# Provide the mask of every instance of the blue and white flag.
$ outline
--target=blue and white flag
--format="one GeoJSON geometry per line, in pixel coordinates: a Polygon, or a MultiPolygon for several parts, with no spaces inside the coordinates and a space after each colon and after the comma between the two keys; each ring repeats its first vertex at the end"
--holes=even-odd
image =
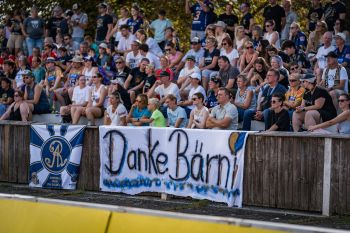
{"type": "Polygon", "coordinates": [[[32,125],[30,133],[30,158],[29,181],[29,186],[34,187],[38,187],[60,189],[75,189],[78,178],[85,128],[84,126],[62,125],[32,125]]]}

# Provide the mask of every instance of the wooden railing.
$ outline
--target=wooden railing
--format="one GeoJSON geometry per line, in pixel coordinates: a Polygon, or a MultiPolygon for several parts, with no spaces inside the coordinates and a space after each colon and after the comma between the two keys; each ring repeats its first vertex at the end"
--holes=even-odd
{"type": "MultiPolygon", "coordinates": [[[[326,215],[331,214],[350,214],[350,137],[335,135],[319,135],[303,133],[252,133],[249,137],[247,142],[245,158],[243,201],[244,205],[313,212],[320,212],[326,215]]],[[[30,135],[29,137],[30,123],[0,122],[0,182],[21,183],[28,183],[29,151],[30,135]]],[[[99,191],[99,169],[100,165],[99,150],[99,133],[97,127],[88,127],[85,134],[78,186],[78,189],[93,191],[99,191]]]]}

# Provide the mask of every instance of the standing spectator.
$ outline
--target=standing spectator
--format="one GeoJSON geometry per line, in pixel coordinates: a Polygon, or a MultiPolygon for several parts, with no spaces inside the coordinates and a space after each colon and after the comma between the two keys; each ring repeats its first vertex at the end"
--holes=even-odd
{"type": "Polygon", "coordinates": [[[240,9],[242,13],[242,17],[240,23],[240,25],[244,27],[245,34],[249,36],[252,32],[252,28],[255,23],[255,22],[254,18],[250,12],[250,4],[247,2],[245,2],[241,4],[240,9]]]}
{"type": "Polygon", "coordinates": [[[0,95],[0,116],[2,116],[6,111],[9,105],[12,104],[12,103],[14,99],[14,90],[15,89],[11,88],[11,80],[5,77],[3,77],[2,79],[1,77],[0,95]]]}
{"type": "Polygon", "coordinates": [[[158,19],[154,20],[150,25],[150,30],[151,28],[154,32],[154,38],[158,44],[161,49],[164,50],[165,44],[165,29],[169,27],[172,27],[172,23],[169,19],[165,18],[166,12],[164,9],[160,9],[158,13],[158,19]]]}
{"type": "Polygon", "coordinates": [[[196,93],[192,95],[192,99],[194,107],[191,112],[190,115],[189,121],[187,127],[188,128],[195,128],[204,129],[205,127],[206,121],[209,115],[209,113],[208,108],[204,106],[204,97],[202,93],[196,93]]]}
{"type": "Polygon", "coordinates": [[[165,103],[167,106],[167,107],[168,127],[181,128],[186,128],[188,121],[187,115],[185,110],[181,107],[177,105],[177,97],[171,94],[170,94],[165,97],[165,103]]]}
{"type": "Polygon", "coordinates": [[[130,29],[128,25],[125,24],[120,26],[121,38],[120,36],[119,42],[117,48],[117,53],[123,54],[125,57],[131,50],[132,52],[132,44],[136,39],[134,35],[132,33],[131,35],[130,29]]]}
{"type": "Polygon", "coordinates": [[[283,108],[284,95],[280,94],[275,94],[272,96],[271,103],[271,110],[270,118],[268,121],[267,131],[290,131],[290,120],[289,115],[287,110],[283,108]]]}
{"type": "Polygon", "coordinates": [[[301,31],[299,23],[293,22],[290,27],[290,32],[289,39],[293,41],[297,49],[305,51],[307,46],[307,38],[304,32],[301,31]]]}
{"type": "Polygon", "coordinates": [[[338,65],[337,54],[334,52],[329,52],[327,56],[327,66],[324,71],[322,76],[322,80],[320,84],[318,85],[325,87],[329,94],[332,98],[334,106],[338,106],[337,101],[339,96],[344,93],[348,94],[348,75],[345,68],[339,64],[338,65]]]}
{"type": "Polygon", "coordinates": [[[316,29],[316,25],[317,21],[321,20],[324,12],[324,10],[320,1],[321,0],[312,0],[312,4],[311,7],[308,12],[308,31],[313,31],[316,29]]]}
{"type": "Polygon", "coordinates": [[[294,132],[299,132],[303,123],[304,123],[306,129],[317,124],[330,120],[336,117],[337,113],[336,109],[333,104],[331,97],[325,89],[316,86],[316,77],[309,74],[302,78],[304,88],[306,89],[301,105],[297,107],[293,115],[293,128],[294,132]]]}
{"type": "Polygon", "coordinates": [[[23,33],[26,40],[28,52],[28,56],[32,55],[33,47],[37,47],[41,50],[43,47],[43,39],[45,31],[45,24],[44,20],[40,17],[38,15],[38,10],[34,5],[31,10],[31,15],[27,18],[24,20],[23,27],[24,29],[23,33]]]}
{"type": "Polygon", "coordinates": [[[225,13],[219,15],[218,20],[224,22],[226,25],[226,30],[232,40],[234,37],[235,28],[238,24],[238,18],[233,12],[233,6],[231,3],[227,3],[225,7],[225,13]]]}
{"type": "Polygon", "coordinates": [[[131,16],[128,20],[126,24],[128,25],[132,34],[135,34],[137,30],[139,30],[142,26],[144,22],[140,15],[140,10],[138,6],[137,5],[133,5],[131,8],[131,16]]]}
{"type": "Polygon", "coordinates": [[[219,73],[215,76],[220,78],[223,86],[229,90],[236,89],[237,87],[236,81],[238,74],[239,76],[239,72],[238,68],[231,65],[227,57],[225,56],[220,56],[218,59],[219,73]]]}
{"type": "Polygon", "coordinates": [[[10,32],[11,33],[7,43],[7,47],[10,51],[11,54],[17,55],[20,50],[22,49],[23,35],[23,27],[22,18],[20,12],[17,10],[15,10],[13,16],[13,17],[8,20],[8,25],[7,25],[10,32]]]}
{"type": "Polygon", "coordinates": [[[337,33],[336,37],[335,35],[336,44],[336,48],[335,52],[337,55],[338,59],[338,63],[340,64],[347,69],[348,72],[350,72],[350,45],[345,45],[346,39],[346,37],[344,33],[337,33]]]}
{"type": "Polygon", "coordinates": [[[110,104],[107,108],[104,113],[104,125],[124,126],[126,126],[127,125],[126,118],[128,114],[126,109],[123,103],[120,95],[118,91],[111,93],[109,96],[109,100],[110,104]]]}
{"type": "Polygon", "coordinates": [[[104,41],[109,42],[109,38],[106,36],[109,35],[113,27],[113,18],[109,15],[107,13],[107,4],[105,3],[101,3],[97,5],[99,14],[97,17],[96,34],[95,38],[97,45],[98,45],[104,41]]]}
{"type": "Polygon", "coordinates": [[[86,27],[87,29],[88,22],[88,18],[87,14],[82,12],[81,10],[81,6],[79,3],[75,3],[72,7],[72,9],[74,13],[71,18],[71,21],[69,22],[73,30],[72,31],[72,37],[74,45],[74,50],[77,50],[79,47],[80,43],[82,43],[84,39],[85,31],[86,27]]]}
{"type": "Polygon", "coordinates": [[[214,8],[214,5],[209,1],[204,1],[204,2],[197,0],[195,4],[192,5],[189,0],[186,0],[185,7],[186,13],[189,14],[191,13],[193,17],[192,22],[191,39],[195,37],[197,37],[201,39],[199,40],[203,40],[205,36],[205,29],[209,24],[213,24],[217,21],[217,17],[215,13],[213,12],[214,8]]]}
{"type": "Polygon", "coordinates": [[[120,8],[120,12],[121,18],[119,19],[118,20],[116,24],[112,30],[108,36],[107,34],[107,41],[109,41],[113,36],[114,34],[114,39],[115,39],[114,43],[114,47],[117,47],[120,39],[122,35],[121,34],[120,30],[119,30],[122,25],[126,25],[129,18],[129,11],[125,6],[120,8]]]}
{"type": "Polygon", "coordinates": [[[135,40],[131,43],[131,50],[126,56],[126,65],[131,69],[138,67],[140,62],[143,57],[140,52],[139,49],[140,45],[139,41],[135,40]]]}
{"type": "Polygon", "coordinates": [[[266,31],[263,38],[269,41],[270,45],[272,45],[278,49],[282,48],[281,47],[281,45],[278,31],[276,29],[276,23],[273,21],[275,20],[266,20],[265,25],[265,26],[266,31]]]}
{"type": "Polygon", "coordinates": [[[229,90],[225,88],[220,88],[218,92],[217,100],[218,100],[219,105],[215,106],[211,111],[210,115],[207,120],[206,123],[206,127],[212,129],[232,130],[236,130],[238,126],[238,113],[237,109],[234,105],[230,103],[231,95],[229,90]]]}
{"type": "Polygon", "coordinates": [[[285,11],[286,17],[286,22],[283,28],[282,27],[281,36],[281,41],[283,42],[285,40],[289,39],[289,35],[290,27],[293,22],[297,22],[297,15],[292,9],[292,5],[291,0],[284,0],[283,3],[283,7],[285,11]]]}
{"type": "Polygon", "coordinates": [[[338,19],[342,19],[345,20],[346,16],[346,9],[345,4],[338,0],[332,0],[332,1],[326,4],[324,8],[324,10],[323,19],[326,21],[327,25],[329,31],[332,31],[336,20],[338,19]]]}
{"type": "Polygon", "coordinates": [[[285,26],[286,20],[286,16],[284,8],[277,4],[277,0],[269,0],[269,2],[270,4],[264,8],[263,16],[265,20],[265,24],[268,20],[273,20],[275,25],[275,28],[278,33],[281,33],[281,29],[285,26]]]}
{"type": "Polygon", "coordinates": [[[67,21],[63,16],[63,11],[61,7],[60,6],[56,6],[53,10],[53,16],[48,20],[46,28],[46,35],[47,37],[56,38],[56,34],[59,33],[63,35],[64,35],[68,34],[69,30],[68,22],[67,21]]]}
{"type": "Polygon", "coordinates": [[[2,51],[6,50],[6,46],[7,46],[8,39],[6,38],[5,29],[3,26],[0,26],[0,50],[2,51]]]}

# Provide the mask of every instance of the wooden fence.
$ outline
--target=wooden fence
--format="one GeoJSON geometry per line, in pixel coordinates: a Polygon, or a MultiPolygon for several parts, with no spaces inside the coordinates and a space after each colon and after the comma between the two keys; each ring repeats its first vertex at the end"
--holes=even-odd
{"type": "MultiPolygon", "coordinates": [[[[318,135],[287,133],[254,133],[249,136],[246,149],[244,177],[243,204],[253,206],[313,212],[320,212],[326,215],[331,214],[350,214],[350,137],[335,135],[318,135]]],[[[28,182],[29,152],[29,145],[30,141],[29,134],[30,125],[25,123],[19,123],[0,122],[0,182],[20,183],[24,184],[28,182]]],[[[93,191],[99,191],[99,169],[100,165],[99,152],[99,133],[97,127],[87,127],[85,134],[79,178],[78,189],[93,191]]]]}

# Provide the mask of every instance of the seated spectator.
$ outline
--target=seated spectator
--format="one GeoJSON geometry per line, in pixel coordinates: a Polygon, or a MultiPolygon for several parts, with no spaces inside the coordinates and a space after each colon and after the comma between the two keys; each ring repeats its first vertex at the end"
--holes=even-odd
{"type": "Polygon", "coordinates": [[[111,80],[117,80],[120,84],[124,85],[125,82],[131,71],[129,67],[126,66],[125,59],[121,56],[120,56],[116,58],[114,64],[115,62],[115,66],[113,70],[114,72],[115,70],[113,77],[111,77],[111,80]]]}
{"type": "MultiPolygon", "coordinates": [[[[302,50],[298,49],[297,48],[294,42],[290,40],[286,40],[283,44],[283,49],[289,57],[289,62],[287,63],[296,62],[297,62],[302,69],[304,69],[304,73],[307,73],[307,69],[309,69],[311,68],[311,64],[305,53],[302,50]]],[[[286,68],[289,68],[289,65],[287,65],[286,68]]]]}
{"type": "Polygon", "coordinates": [[[10,60],[5,60],[3,66],[3,72],[6,78],[10,79],[11,81],[15,80],[16,74],[17,73],[16,70],[16,63],[15,65],[14,61],[10,60]]]}
{"type": "Polygon", "coordinates": [[[119,94],[121,98],[121,100],[128,111],[130,110],[132,104],[131,103],[130,97],[128,93],[121,84],[119,84],[117,80],[112,80],[111,83],[108,88],[108,95],[109,95],[117,91],[119,94]]]}
{"type": "Polygon", "coordinates": [[[271,110],[270,118],[268,121],[268,127],[267,131],[290,131],[290,120],[289,115],[287,110],[283,108],[284,96],[284,95],[277,93],[273,95],[271,101],[271,110]]]}
{"type": "MultiPolygon", "coordinates": [[[[260,42],[263,38],[263,31],[260,25],[254,25],[252,29],[252,35],[251,39],[255,50],[256,48],[257,50],[257,48],[260,43],[260,42]]],[[[266,41],[268,41],[267,39],[266,41]]]]}
{"type": "Polygon", "coordinates": [[[263,38],[269,41],[270,45],[273,45],[275,48],[280,49],[281,47],[281,45],[278,31],[274,30],[276,29],[276,25],[274,21],[275,20],[270,19],[265,22],[265,27],[266,31],[263,38]]]}
{"type": "Polygon", "coordinates": [[[178,36],[177,38],[177,34],[174,28],[173,27],[170,27],[166,28],[164,33],[165,35],[165,44],[169,43],[170,42],[174,44],[177,51],[180,51],[180,42],[178,36]]]}
{"type": "Polygon", "coordinates": [[[21,56],[17,59],[18,63],[18,71],[13,82],[12,87],[15,89],[19,89],[19,91],[24,84],[22,74],[29,71],[30,68],[28,64],[27,59],[25,56],[21,56]]]}
{"type": "Polygon", "coordinates": [[[176,70],[175,73],[178,73],[184,66],[186,62],[187,57],[189,56],[193,56],[195,59],[195,65],[198,67],[201,61],[204,56],[204,50],[201,45],[200,40],[198,37],[195,37],[191,39],[191,48],[183,57],[180,64],[179,65],[176,70]]]}
{"type": "Polygon", "coordinates": [[[278,70],[280,74],[280,76],[278,82],[282,85],[287,89],[288,87],[289,72],[288,71],[283,65],[283,62],[281,57],[279,56],[275,56],[271,57],[271,67],[278,70]]]}
{"type": "Polygon", "coordinates": [[[120,95],[117,91],[116,91],[111,94],[109,94],[109,105],[105,111],[104,114],[104,125],[122,126],[126,126],[127,125],[126,118],[128,115],[128,113],[125,107],[122,102],[120,95]]]}
{"type": "Polygon", "coordinates": [[[332,33],[330,32],[325,32],[322,38],[323,40],[323,46],[319,47],[315,56],[309,60],[316,63],[314,67],[314,72],[316,75],[318,84],[321,80],[321,77],[323,72],[327,65],[327,61],[326,56],[327,56],[329,52],[333,51],[336,49],[335,47],[331,45],[332,37],[332,33]]]}
{"type": "Polygon", "coordinates": [[[2,79],[1,77],[0,95],[0,116],[2,116],[6,111],[8,107],[14,100],[14,90],[15,89],[11,88],[11,82],[8,78],[4,77],[2,79]]]}
{"type": "Polygon", "coordinates": [[[345,45],[346,39],[346,37],[344,33],[337,33],[335,36],[336,45],[336,49],[335,52],[337,55],[338,59],[338,63],[340,64],[347,69],[348,72],[350,72],[350,45],[345,45]]]}
{"type": "Polygon", "coordinates": [[[232,89],[236,89],[237,87],[236,81],[238,74],[239,76],[239,72],[238,68],[231,66],[231,65],[228,58],[225,56],[220,56],[218,60],[219,70],[218,74],[216,75],[215,73],[215,76],[218,76],[221,80],[223,86],[231,91],[232,89]]]}
{"type": "Polygon", "coordinates": [[[49,101],[45,91],[42,85],[35,83],[34,78],[35,78],[32,72],[29,72],[23,75],[23,79],[25,84],[24,88],[25,90],[24,95],[24,99],[27,104],[28,104],[30,111],[30,117],[31,115],[32,114],[46,114],[51,112],[49,101]]]}
{"type": "Polygon", "coordinates": [[[210,129],[233,130],[237,130],[238,124],[238,113],[237,109],[234,105],[230,103],[231,95],[229,90],[225,88],[220,88],[218,92],[218,97],[217,95],[218,103],[219,105],[216,106],[212,109],[210,114],[206,122],[206,127],[210,129]]]}
{"type": "MultiPolygon", "coordinates": [[[[271,103],[272,95],[276,93],[285,94],[286,92],[286,88],[282,85],[278,83],[278,80],[280,76],[280,74],[278,70],[273,68],[270,68],[267,74],[267,81],[268,85],[267,85],[263,88],[261,96],[260,101],[258,101],[257,111],[255,115],[256,120],[264,120],[266,131],[268,128],[268,119],[270,119],[271,110],[269,108],[271,107],[271,103]]],[[[254,116],[252,113],[249,119],[248,115],[247,118],[247,127],[249,126],[250,129],[251,122],[248,120],[250,119],[254,116]]]]}
{"type": "Polygon", "coordinates": [[[140,62],[143,57],[139,51],[140,43],[140,42],[136,40],[131,43],[131,50],[126,56],[126,65],[131,69],[138,67],[140,62]]]}
{"type": "Polygon", "coordinates": [[[149,52],[149,48],[147,44],[141,44],[140,47],[140,52],[143,57],[147,58],[147,59],[151,62],[149,63],[154,65],[156,69],[160,69],[161,67],[160,61],[158,56],[154,55],[153,53],[149,52]]]}
{"type": "Polygon", "coordinates": [[[41,61],[40,57],[36,56],[33,56],[32,59],[31,68],[33,73],[35,77],[35,82],[43,84],[45,79],[45,70],[41,65],[41,61]]]}
{"type": "MultiPolygon", "coordinates": [[[[349,45],[350,39],[349,31],[347,30],[346,29],[346,24],[344,19],[337,19],[334,24],[333,30],[334,28],[333,35],[338,35],[336,34],[341,33],[345,35],[345,44],[349,45]]],[[[336,43],[336,41],[332,41],[332,45],[335,45],[336,43]]]]}
{"type": "Polygon", "coordinates": [[[238,51],[233,47],[233,43],[230,37],[226,37],[222,40],[221,45],[220,56],[225,56],[229,59],[231,66],[236,67],[238,67],[237,66],[239,55],[238,51]]]}
{"type": "Polygon", "coordinates": [[[222,45],[222,42],[224,38],[229,37],[230,39],[230,35],[227,33],[226,32],[226,27],[227,27],[226,23],[222,21],[218,21],[215,25],[215,36],[217,40],[218,45],[217,48],[220,49],[221,49],[222,45]]]}
{"type": "Polygon", "coordinates": [[[116,50],[118,54],[119,53],[125,55],[132,51],[132,44],[136,39],[136,37],[130,32],[130,28],[128,25],[124,24],[125,25],[121,25],[119,29],[121,33],[121,36],[116,50]]]}
{"type": "Polygon", "coordinates": [[[88,125],[95,125],[95,119],[103,117],[105,106],[106,108],[106,101],[107,91],[106,87],[102,84],[103,77],[101,73],[97,73],[97,75],[93,77],[93,85],[91,89],[90,90],[89,99],[88,103],[86,107],[78,107],[72,117],[72,123],[77,125],[79,121],[81,116],[85,116],[89,120],[88,125]]]}
{"type": "Polygon", "coordinates": [[[178,78],[177,83],[180,88],[181,91],[188,89],[189,88],[187,88],[190,83],[190,79],[189,76],[193,73],[201,73],[199,68],[195,65],[195,57],[191,55],[186,57],[186,64],[184,68],[181,70],[178,78]]]}
{"type": "MultiPolygon", "coordinates": [[[[47,57],[45,64],[46,72],[45,77],[44,86],[46,90],[46,95],[49,96],[51,103],[52,106],[54,101],[53,101],[55,97],[55,93],[54,91],[58,90],[62,91],[62,88],[64,84],[63,79],[63,75],[62,71],[59,67],[55,65],[55,59],[51,57],[49,57],[48,59],[47,57]]],[[[58,101],[59,101],[63,101],[59,104],[63,106],[65,105],[65,103],[62,99],[58,99],[58,101]]]]}
{"type": "Polygon", "coordinates": [[[141,44],[147,44],[149,48],[149,52],[159,57],[163,56],[163,52],[159,45],[155,39],[151,37],[148,37],[146,32],[144,29],[140,29],[136,31],[135,35],[137,39],[137,40],[141,42],[141,44]]]}
{"type": "Polygon", "coordinates": [[[250,70],[247,76],[247,78],[250,82],[250,85],[255,88],[254,92],[256,93],[259,93],[260,89],[267,83],[266,78],[266,77],[269,67],[264,58],[260,57],[258,57],[255,61],[253,66],[250,70]]]}
{"type": "Polygon", "coordinates": [[[290,74],[303,74],[303,70],[302,69],[298,64],[297,62],[292,62],[288,65],[290,65],[290,69],[289,67],[290,74]]]}
{"type": "Polygon", "coordinates": [[[290,86],[289,90],[285,93],[285,97],[284,106],[288,111],[290,115],[290,120],[292,117],[293,113],[298,106],[300,106],[305,92],[305,88],[301,86],[300,79],[303,75],[294,73],[290,75],[289,82],[289,86],[290,86]]]}
{"type": "Polygon", "coordinates": [[[234,40],[235,50],[236,48],[240,55],[241,54],[243,53],[245,43],[247,42],[249,38],[248,37],[245,33],[245,30],[243,26],[237,26],[235,29],[235,38],[234,40]]]}
{"type": "Polygon", "coordinates": [[[194,108],[192,99],[192,95],[196,93],[200,93],[204,96],[204,100],[206,100],[206,94],[204,88],[200,85],[201,83],[201,77],[199,73],[193,73],[190,75],[191,83],[191,88],[187,96],[183,96],[185,97],[183,101],[179,101],[178,104],[178,106],[180,106],[184,108],[186,110],[187,116],[189,116],[192,109],[194,108]]]}
{"type": "MultiPolygon", "coordinates": [[[[92,85],[93,77],[97,75],[98,69],[95,62],[93,57],[89,56],[88,56],[84,58],[84,67],[82,71],[82,73],[85,77],[86,79],[86,83],[89,87],[90,86],[92,85]]],[[[119,72],[118,68],[117,69],[119,72]]]]}
{"type": "Polygon", "coordinates": [[[244,120],[250,117],[250,115],[255,113],[256,111],[256,97],[252,90],[248,88],[249,81],[246,76],[247,75],[239,75],[237,78],[237,83],[238,89],[236,93],[234,104],[237,108],[239,117],[239,122],[243,122],[243,130],[250,130],[250,125],[246,125],[248,124],[244,120]]]}
{"type": "Polygon", "coordinates": [[[293,22],[290,27],[289,40],[293,41],[295,45],[295,48],[299,50],[305,51],[307,47],[307,38],[304,32],[302,32],[300,26],[297,22],[293,22]]]}
{"type": "Polygon", "coordinates": [[[169,127],[180,128],[186,128],[188,121],[186,112],[182,107],[178,106],[177,105],[177,99],[175,95],[170,94],[165,97],[165,103],[167,106],[167,113],[168,125],[169,127]]]}
{"type": "Polygon", "coordinates": [[[326,89],[329,93],[332,98],[334,107],[335,106],[339,106],[337,104],[338,97],[343,93],[348,94],[348,75],[345,68],[339,64],[338,65],[337,54],[334,52],[329,52],[327,56],[327,67],[324,71],[322,76],[322,80],[319,85],[325,87],[326,89]]]}
{"type": "Polygon", "coordinates": [[[152,97],[159,96],[160,102],[161,104],[165,104],[166,98],[170,94],[175,96],[177,100],[180,100],[180,92],[178,86],[170,81],[170,75],[168,72],[164,71],[162,72],[161,72],[157,78],[161,80],[157,80],[149,91],[148,93],[148,97],[150,98],[152,97]]]}
{"type": "Polygon", "coordinates": [[[218,59],[220,55],[220,51],[216,48],[217,44],[215,37],[208,37],[206,40],[206,48],[204,54],[204,56],[201,61],[199,67],[202,72],[202,83],[203,87],[207,90],[208,83],[210,76],[211,73],[219,70],[218,61],[218,59]]]}
{"type": "Polygon", "coordinates": [[[289,57],[286,53],[281,50],[277,50],[277,48],[272,45],[268,45],[266,48],[267,52],[267,55],[266,62],[269,62],[271,58],[272,57],[277,55],[281,57],[283,61],[285,67],[288,67],[288,63],[290,62],[290,58],[289,57]]]}
{"type": "Polygon", "coordinates": [[[148,109],[152,114],[150,118],[142,118],[139,120],[143,123],[150,123],[151,126],[156,127],[166,127],[167,125],[166,120],[163,115],[161,111],[159,111],[160,103],[158,99],[156,98],[150,98],[148,101],[148,109]]]}
{"type": "Polygon", "coordinates": [[[338,101],[339,103],[339,108],[341,112],[338,116],[331,120],[322,123],[317,125],[311,126],[307,129],[310,131],[314,131],[320,133],[325,131],[320,130],[334,125],[337,124],[337,127],[338,133],[343,134],[350,134],[350,112],[349,108],[350,104],[350,98],[348,94],[341,94],[338,101]]]}
{"type": "Polygon", "coordinates": [[[267,61],[269,60],[269,57],[267,47],[271,44],[269,44],[268,40],[262,39],[259,43],[256,48],[255,48],[258,53],[258,57],[262,57],[263,58],[267,61]]]}
{"type": "Polygon", "coordinates": [[[144,85],[144,80],[146,79],[147,75],[145,72],[146,66],[150,63],[149,59],[145,58],[143,58],[140,63],[139,67],[133,68],[127,78],[124,84],[124,87],[128,92],[130,96],[132,102],[134,101],[136,96],[142,92],[142,89],[144,85]]]}
{"type": "Polygon", "coordinates": [[[86,80],[85,76],[81,75],[80,74],[78,81],[78,85],[74,87],[72,94],[72,100],[71,98],[72,104],[65,106],[61,106],[60,110],[60,114],[62,118],[62,122],[65,123],[71,123],[72,121],[72,116],[74,116],[76,110],[80,107],[86,107],[88,103],[89,99],[90,90],[90,86],[86,85],[86,80]]]}
{"type": "Polygon", "coordinates": [[[19,90],[14,92],[14,102],[8,107],[6,111],[0,118],[0,120],[22,121],[26,122],[30,120],[30,116],[31,112],[28,105],[24,100],[24,95],[22,91],[19,90]]]}
{"type": "Polygon", "coordinates": [[[220,88],[221,86],[222,88],[222,83],[220,78],[216,76],[211,78],[209,82],[209,89],[208,91],[206,104],[205,104],[207,108],[211,109],[216,106],[218,105],[217,98],[218,92],[220,88]]]}
{"type": "Polygon", "coordinates": [[[98,49],[99,47],[99,54],[96,61],[97,65],[101,67],[106,68],[110,66],[111,62],[111,57],[107,52],[108,47],[106,43],[100,43],[98,49]]]}
{"type": "Polygon", "coordinates": [[[148,64],[146,67],[145,71],[147,75],[147,76],[144,81],[145,84],[144,84],[143,88],[142,93],[147,95],[148,93],[148,92],[154,84],[156,80],[154,69],[154,66],[152,64],[148,64]]]}
{"type": "Polygon", "coordinates": [[[169,66],[170,63],[168,57],[166,56],[161,56],[159,60],[160,62],[160,68],[156,69],[155,73],[157,77],[161,72],[165,71],[169,73],[170,75],[170,79],[171,81],[174,80],[174,74],[172,70],[169,66]]]}
{"type": "Polygon", "coordinates": [[[241,73],[246,74],[248,73],[253,66],[253,65],[255,61],[258,57],[258,52],[254,50],[253,44],[251,41],[247,41],[245,44],[244,51],[242,55],[239,60],[239,65],[240,69],[239,69],[241,73]]]}
{"type": "Polygon", "coordinates": [[[148,119],[151,117],[152,113],[148,110],[147,105],[148,107],[148,100],[147,95],[143,94],[139,94],[136,99],[134,104],[132,105],[129,113],[127,118],[127,122],[134,126],[147,126],[150,124],[139,121],[142,119],[148,119]]]}
{"type": "Polygon", "coordinates": [[[177,70],[177,67],[181,61],[182,57],[183,57],[183,53],[179,51],[176,50],[176,45],[171,42],[165,44],[165,51],[166,55],[168,58],[170,63],[168,67],[173,71],[177,70]]]}
{"type": "Polygon", "coordinates": [[[323,39],[324,34],[327,32],[327,25],[325,22],[325,21],[318,20],[316,24],[316,28],[315,30],[310,32],[307,46],[306,51],[307,54],[316,54],[318,49],[322,46],[324,42],[323,39]]]}
{"type": "Polygon", "coordinates": [[[307,129],[311,126],[330,120],[336,117],[337,115],[336,109],[333,104],[331,97],[325,89],[316,86],[316,77],[310,74],[302,78],[304,88],[306,89],[301,105],[297,107],[293,114],[293,129],[296,133],[300,131],[303,123],[305,128],[307,129]]]}
{"type": "Polygon", "coordinates": [[[202,93],[199,92],[192,95],[192,99],[194,107],[191,112],[190,115],[189,121],[187,127],[188,128],[195,128],[204,129],[205,127],[206,121],[209,115],[208,107],[207,109],[204,105],[204,101],[205,99],[202,93]]]}

